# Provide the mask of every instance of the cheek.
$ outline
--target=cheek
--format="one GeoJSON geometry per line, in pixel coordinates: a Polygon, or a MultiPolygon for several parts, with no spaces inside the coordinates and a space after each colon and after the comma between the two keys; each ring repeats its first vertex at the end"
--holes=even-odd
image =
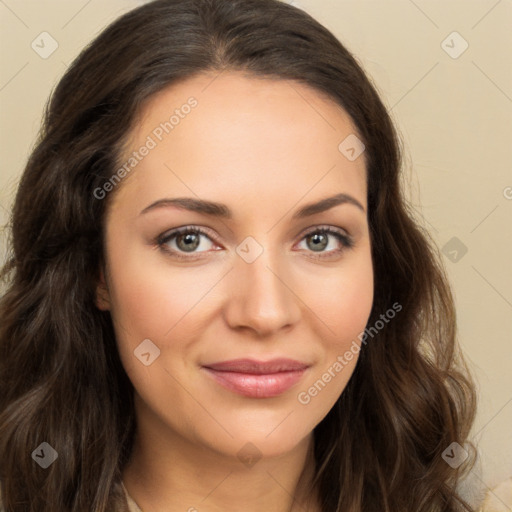
{"type": "Polygon", "coordinates": [[[330,279],[321,279],[317,276],[309,278],[308,289],[316,291],[308,296],[308,306],[313,310],[309,320],[314,324],[310,329],[318,334],[317,340],[321,343],[321,357],[318,365],[306,384],[299,391],[297,396],[298,402],[304,406],[308,405],[307,409],[315,412],[314,416],[318,418],[323,417],[334,404],[346,386],[355,368],[361,348],[361,339],[369,318],[373,303],[373,267],[369,249],[348,260],[335,272],[331,272],[330,279]]]}
{"type": "Polygon", "coordinates": [[[204,310],[204,304],[208,302],[208,294],[223,274],[204,267],[192,267],[188,268],[170,265],[156,249],[149,252],[147,247],[138,247],[134,244],[125,243],[113,234],[109,249],[109,265],[110,275],[109,284],[111,300],[111,314],[114,324],[120,357],[127,372],[136,379],[136,372],[144,374],[150,370],[153,375],[156,367],[161,365],[164,359],[157,360],[158,364],[144,367],[135,356],[139,346],[147,339],[151,340],[162,352],[163,357],[167,345],[171,344],[174,364],[181,365],[186,356],[189,345],[195,338],[198,323],[191,320],[204,310]]]}
{"type": "Polygon", "coordinates": [[[148,251],[148,247],[139,247],[132,242],[119,240],[117,244],[113,241],[110,252],[110,271],[112,315],[121,327],[133,337],[139,337],[161,339],[165,337],[182,318],[189,314],[214,285],[219,278],[216,272],[200,266],[192,267],[169,265],[164,256],[155,249],[148,251]]]}
{"type": "MultiPolygon", "coordinates": [[[[195,402],[182,390],[182,383],[188,379],[190,368],[190,353],[201,329],[200,315],[204,315],[205,305],[208,301],[208,293],[219,279],[215,272],[206,272],[198,267],[192,268],[173,268],[162,260],[158,263],[143,258],[136,252],[131,255],[125,251],[120,265],[111,269],[112,301],[112,315],[120,357],[124,368],[145,406],[156,411],[169,424],[183,424],[182,429],[192,435],[196,427],[194,421],[186,422],[185,417],[200,418],[207,421],[194,406],[195,402]],[[172,397],[172,410],[188,411],[180,421],[170,417],[169,397],[172,397]],[[148,366],[144,364],[143,354],[150,352],[148,366]]],[[[113,251],[112,263],[115,255],[113,251]]]]}
{"type": "Polygon", "coordinates": [[[371,254],[369,249],[353,255],[345,261],[335,270],[330,270],[323,275],[304,273],[304,287],[302,293],[305,298],[305,302],[312,312],[310,318],[318,323],[318,329],[326,335],[322,337],[325,344],[333,350],[337,350],[353,340],[366,326],[372,308],[374,287],[371,254]]]}

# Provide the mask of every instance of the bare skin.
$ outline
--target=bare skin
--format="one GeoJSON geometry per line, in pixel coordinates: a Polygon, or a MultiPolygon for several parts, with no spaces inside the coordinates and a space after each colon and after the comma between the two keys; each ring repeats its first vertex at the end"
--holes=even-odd
{"type": "Polygon", "coordinates": [[[111,199],[106,222],[106,273],[98,285],[97,306],[112,313],[121,360],[134,386],[138,431],[131,459],[122,476],[126,489],[143,511],[254,512],[320,511],[317,496],[306,489],[313,475],[313,429],[325,417],[345,388],[357,361],[357,354],[335,372],[332,365],[352,346],[367,324],[373,301],[373,276],[367,210],[364,154],[352,161],[337,148],[341,141],[356,131],[349,117],[339,106],[312,89],[294,82],[261,79],[229,72],[201,75],[163,90],[148,101],[127,145],[123,161],[152,137],[156,144],[119,185],[111,199]],[[291,387],[271,397],[247,396],[221,385],[204,367],[211,363],[242,358],[266,361],[282,356],[304,363],[308,367],[291,387]],[[233,212],[229,219],[156,201],[185,197],[223,203],[233,212]],[[198,104],[158,141],[154,130],[192,96],[198,104]],[[302,207],[341,193],[352,198],[309,216],[293,218],[302,207]],[[207,232],[187,235],[195,250],[189,250],[183,236],[169,237],[170,231],[184,226],[201,227],[207,232]],[[150,350],[152,362],[146,366],[134,353],[143,340],[151,340],[150,350]],[[321,232],[328,227],[346,237],[321,232]]]}

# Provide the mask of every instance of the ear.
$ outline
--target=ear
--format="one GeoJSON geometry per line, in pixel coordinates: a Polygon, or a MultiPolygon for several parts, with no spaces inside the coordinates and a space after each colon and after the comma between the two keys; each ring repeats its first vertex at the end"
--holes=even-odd
{"type": "Polygon", "coordinates": [[[96,289],[96,298],[95,303],[98,309],[103,310],[101,311],[106,311],[110,310],[110,296],[106,282],[104,274],[103,269],[100,269],[100,277],[96,289]]]}

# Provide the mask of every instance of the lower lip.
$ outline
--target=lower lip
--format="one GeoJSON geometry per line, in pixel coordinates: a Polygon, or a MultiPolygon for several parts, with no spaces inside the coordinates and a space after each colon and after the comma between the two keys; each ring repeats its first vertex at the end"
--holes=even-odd
{"type": "Polygon", "coordinates": [[[257,398],[268,398],[277,396],[285,392],[297,383],[305,373],[305,369],[262,375],[222,371],[215,370],[208,368],[203,368],[221,385],[231,391],[248,397],[257,398]]]}

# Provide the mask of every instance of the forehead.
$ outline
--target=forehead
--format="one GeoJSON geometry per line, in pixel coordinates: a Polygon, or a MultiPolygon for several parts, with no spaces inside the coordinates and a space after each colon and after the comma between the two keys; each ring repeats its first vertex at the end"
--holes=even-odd
{"type": "Polygon", "coordinates": [[[366,175],[364,154],[351,162],[340,149],[340,143],[357,133],[354,124],[346,112],[335,102],[318,91],[295,81],[281,80],[248,76],[241,73],[224,72],[201,74],[166,88],[149,99],[141,110],[134,128],[129,135],[122,161],[127,162],[133,152],[145,146],[152,147],[138,162],[128,181],[143,194],[145,188],[175,188],[204,197],[214,194],[220,195],[226,188],[233,192],[245,190],[253,194],[270,195],[277,190],[290,191],[290,201],[295,195],[295,202],[309,189],[329,190],[335,187],[358,195],[364,205],[366,198],[366,175]]]}

